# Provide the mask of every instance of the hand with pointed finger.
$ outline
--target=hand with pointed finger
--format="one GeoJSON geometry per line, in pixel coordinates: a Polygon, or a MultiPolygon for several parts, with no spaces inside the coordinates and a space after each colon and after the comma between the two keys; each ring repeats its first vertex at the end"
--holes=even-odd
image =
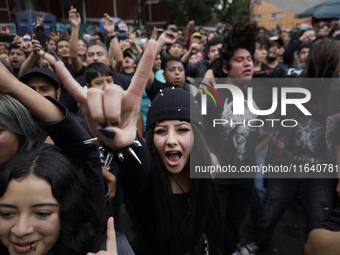
{"type": "Polygon", "coordinates": [[[151,39],[149,40],[145,51],[140,61],[133,79],[128,89],[124,91],[118,86],[107,86],[104,91],[96,88],[90,88],[87,95],[80,85],[75,81],[62,62],[58,60],[55,66],[60,80],[73,97],[81,106],[92,134],[100,140],[109,148],[117,151],[127,147],[133,143],[136,137],[136,132],[137,122],[140,112],[140,105],[144,90],[156,56],[156,43],[155,39],[157,31],[154,29],[151,39]]]}
{"type": "Polygon", "coordinates": [[[107,226],[107,234],[106,247],[106,251],[100,251],[96,253],[92,253],[92,252],[86,254],[89,255],[118,255],[117,249],[116,236],[114,226],[113,217],[111,217],[108,219],[107,226]]]}
{"type": "Polygon", "coordinates": [[[69,12],[69,20],[72,26],[75,27],[79,27],[81,23],[81,18],[79,13],[78,13],[76,8],[72,8],[74,7],[72,5],[69,12]]]}

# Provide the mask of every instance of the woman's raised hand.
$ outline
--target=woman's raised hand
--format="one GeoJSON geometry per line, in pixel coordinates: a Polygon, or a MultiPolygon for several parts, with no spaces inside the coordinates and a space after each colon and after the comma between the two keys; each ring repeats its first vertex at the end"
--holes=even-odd
{"type": "Polygon", "coordinates": [[[148,42],[146,49],[140,61],[133,80],[128,88],[125,92],[119,86],[108,86],[104,91],[96,88],[90,88],[87,94],[77,82],[72,77],[61,61],[57,61],[55,66],[58,76],[65,87],[74,98],[81,106],[86,117],[88,125],[93,135],[103,142],[108,147],[113,150],[120,150],[132,144],[135,139],[137,122],[142,97],[149,75],[151,72],[156,54],[156,35],[157,31],[154,29],[151,38],[148,42]]]}

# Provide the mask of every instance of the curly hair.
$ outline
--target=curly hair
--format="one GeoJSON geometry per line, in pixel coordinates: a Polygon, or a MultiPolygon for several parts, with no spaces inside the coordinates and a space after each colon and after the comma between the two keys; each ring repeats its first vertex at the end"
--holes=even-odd
{"type": "MultiPolygon", "coordinates": [[[[105,232],[105,218],[97,209],[91,192],[81,171],[75,168],[67,158],[58,152],[53,150],[31,150],[18,154],[6,163],[0,167],[0,198],[4,195],[9,184],[14,179],[21,179],[26,178],[30,175],[34,175],[48,182],[51,186],[53,196],[58,202],[60,207],[59,211],[59,215],[61,226],[61,233],[58,240],[51,250],[52,254],[75,255],[83,255],[95,248],[97,237],[105,232]]],[[[9,254],[7,249],[0,243],[0,254],[9,254]]]]}

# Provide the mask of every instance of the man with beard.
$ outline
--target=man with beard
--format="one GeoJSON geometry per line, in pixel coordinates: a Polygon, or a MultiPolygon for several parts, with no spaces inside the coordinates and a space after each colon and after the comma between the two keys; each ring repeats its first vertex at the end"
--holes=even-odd
{"type": "Polygon", "coordinates": [[[18,44],[11,44],[9,47],[9,55],[10,65],[12,66],[13,70],[15,76],[18,77],[19,71],[22,63],[26,60],[26,56],[24,51],[22,50],[18,44]]]}
{"type": "Polygon", "coordinates": [[[279,75],[276,77],[285,77],[285,75],[287,68],[284,64],[280,63],[277,59],[279,55],[279,52],[282,46],[283,46],[283,42],[282,40],[275,37],[272,37],[271,40],[271,45],[268,51],[268,53],[266,59],[264,63],[267,65],[277,73],[279,75]]]}

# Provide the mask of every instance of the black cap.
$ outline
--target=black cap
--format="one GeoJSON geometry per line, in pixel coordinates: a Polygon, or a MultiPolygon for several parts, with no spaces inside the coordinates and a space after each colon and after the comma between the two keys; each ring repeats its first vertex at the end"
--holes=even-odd
{"type": "Polygon", "coordinates": [[[201,131],[204,132],[203,120],[200,109],[194,97],[187,91],[182,88],[167,88],[160,90],[159,94],[155,97],[150,106],[147,115],[146,127],[146,131],[159,122],[167,120],[183,120],[192,123],[196,124],[201,131]]]}
{"type": "Polygon", "coordinates": [[[127,33],[120,33],[116,34],[117,39],[120,40],[124,40],[129,39],[129,34],[127,33]]]}
{"type": "Polygon", "coordinates": [[[28,79],[32,77],[42,77],[47,79],[50,80],[50,81],[55,88],[56,90],[60,87],[59,84],[59,80],[56,74],[50,70],[46,68],[44,68],[34,67],[33,69],[29,69],[19,80],[24,83],[28,79]]]}

